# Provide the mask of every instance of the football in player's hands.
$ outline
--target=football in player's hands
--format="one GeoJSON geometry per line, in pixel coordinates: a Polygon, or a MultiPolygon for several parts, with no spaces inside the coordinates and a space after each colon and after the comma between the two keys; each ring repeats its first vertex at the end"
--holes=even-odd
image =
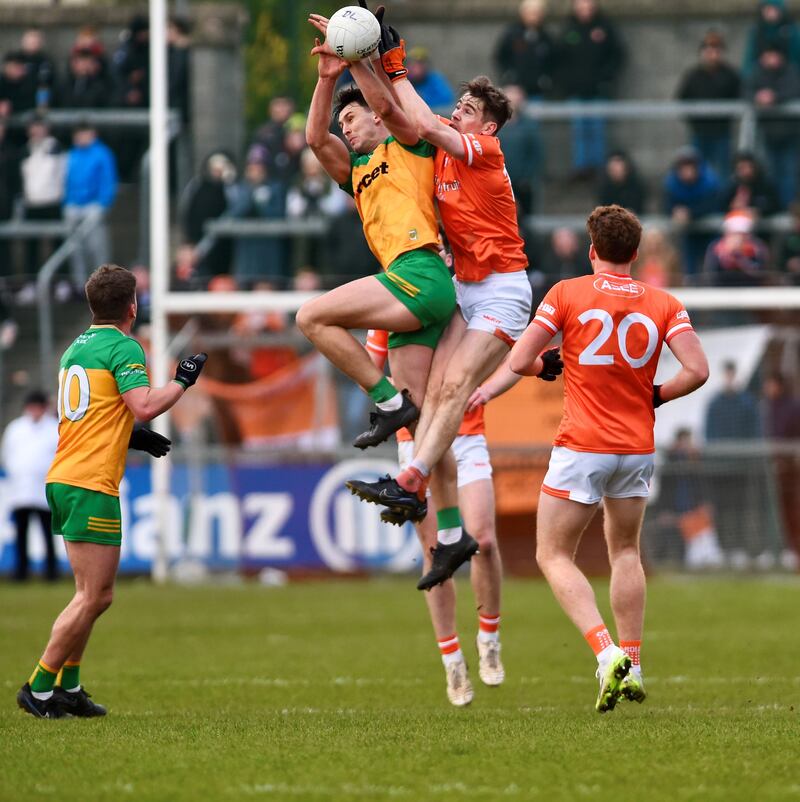
{"type": "Polygon", "coordinates": [[[190,357],[182,359],[178,364],[175,375],[175,381],[183,385],[185,389],[194,385],[198,378],[208,357],[206,353],[199,353],[190,357]]]}
{"type": "Polygon", "coordinates": [[[555,381],[558,376],[562,374],[564,365],[560,355],[560,350],[557,346],[544,352],[540,355],[543,363],[543,367],[537,377],[545,381],[555,381]]]}

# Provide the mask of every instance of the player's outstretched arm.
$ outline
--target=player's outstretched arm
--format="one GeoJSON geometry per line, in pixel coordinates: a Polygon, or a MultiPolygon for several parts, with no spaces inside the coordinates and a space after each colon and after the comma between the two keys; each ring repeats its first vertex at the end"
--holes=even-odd
{"type": "Polygon", "coordinates": [[[402,144],[411,145],[416,145],[421,138],[417,131],[416,127],[405,113],[383,81],[379,79],[369,64],[363,60],[350,64],[351,73],[362,92],[370,108],[383,122],[392,135],[402,144]]]}
{"type": "Polygon", "coordinates": [[[508,359],[508,366],[513,373],[523,376],[537,376],[543,371],[544,363],[540,355],[545,346],[553,339],[553,334],[537,323],[532,322],[511,350],[508,359]]]}
{"type": "Polygon", "coordinates": [[[654,386],[654,406],[689,394],[703,385],[707,381],[709,374],[708,362],[699,338],[694,331],[685,331],[674,336],[669,343],[669,348],[681,364],[681,369],[676,375],[661,385],[654,386]]]}
{"type": "Polygon", "coordinates": [[[347,66],[342,60],[324,51],[318,39],[312,53],[319,56],[318,71],[319,77],[313,94],[306,125],[306,140],[323,168],[337,184],[345,184],[351,175],[350,155],[345,144],[329,130],[331,107],[337,79],[347,66]]]}
{"type": "Polygon", "coordinates": [[[393,83],[396,95],[404,111],[414,125],[418,137],[443,150],[459,160],[464,160],[467,156],[462,136],[453,128],[440,120],[418,94],[409,80],[405,77],[393,83]]]}
{"type": "Polygon", "coordinates": [[[172,407],[181,397],[188,388],[194,385],[202,370],[207,358],[206,353],[200,353],[179,362],[174,379],[162,388],[136,387],[122,394],[122,398],[138,422],[146,422],[156,417],[172,407]]]}

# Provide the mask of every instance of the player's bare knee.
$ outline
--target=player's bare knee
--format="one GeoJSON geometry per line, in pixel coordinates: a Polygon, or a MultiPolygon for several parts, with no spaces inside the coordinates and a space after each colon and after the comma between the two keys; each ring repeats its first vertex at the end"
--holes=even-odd
{"type": "Polygon", "coordinates": [[[85,603],[93,617],[98,617],[104,613],[111,605],[113,600],[113,587],[111,588],[105,588],[95,591],[90,591],[85,594],[85,603]]]}
{"type": "Polygon", "coordinates": [[[296,314],[296,323],[301,332],[307,337],[311,337],[319,323],[313,302],[308,302],[300,307],[296,314]]]}
{"type": "Polygon", "coordinates": [[[485,530],[479,529],[475,532],[469,532],[478,541],[479,547],[479,555],[486,557],[490,557],[497,547],[495,534],[493,530],[485,530]]]}

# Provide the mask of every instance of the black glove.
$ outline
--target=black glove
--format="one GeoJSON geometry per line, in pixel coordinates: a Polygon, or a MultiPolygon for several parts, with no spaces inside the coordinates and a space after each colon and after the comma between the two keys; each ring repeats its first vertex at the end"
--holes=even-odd
{"type": "Polygon", "coordinates": [[[661,397],[661,385],[653,384],[653,405],[654,409],[660,407],[665,401],[661,397]]]}
{"type": "Polygon", "coordinates": [[[208,357],[206,353],[199,353],[181,360],[177,367],[174,380],[180,384],[186,389],[194,385],[198,378],[208,357]]]}
{"type": "Polygon", "coordinates": [[[564,364],[560,356],[560,351],[557,346],[546,351],[540,355],[543,362],[543,367],[537,377],[545,381],[555,381],[558,375],[562,375],[564,364]]]}
{"type": "Polygon", "coordinates": [[[171,447],[171,441],[167,438],[143,426],[136,426],[133,430],[130,439],[128,448],[143,451],[148,453],[152,456],[158,458],[165,456],[169,451],[171,447]]]}

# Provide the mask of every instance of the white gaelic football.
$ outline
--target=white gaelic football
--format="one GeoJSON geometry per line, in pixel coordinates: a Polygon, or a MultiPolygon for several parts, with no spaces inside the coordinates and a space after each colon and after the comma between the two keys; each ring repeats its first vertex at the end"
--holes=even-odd
{"type": "Polygon", "coordinates": [[[367,56],[375,50],[380,40],[380,26],[376,18],[370,11],[359,6],[346,6],[335,12],[329,20],[327,30],[326,41],[338,57],[348,61],[357,61],[367,56]]]}

